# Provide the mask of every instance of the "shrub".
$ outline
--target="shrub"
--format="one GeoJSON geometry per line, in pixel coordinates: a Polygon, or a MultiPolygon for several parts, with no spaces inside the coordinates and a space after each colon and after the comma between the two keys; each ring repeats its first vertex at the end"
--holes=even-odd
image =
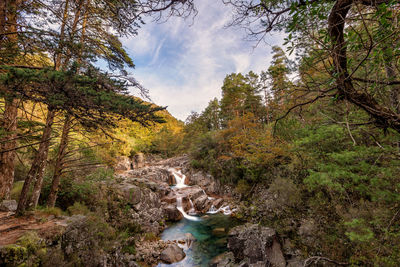
{"type": "Polygon", "coordinates": [[[90,213],[90,210],[84,205],[79,202],[75,202],[74,205],[71,206],[67,208],[68,213],[71,215],[75,215],[79,214],[86,215],[90,213]]]}

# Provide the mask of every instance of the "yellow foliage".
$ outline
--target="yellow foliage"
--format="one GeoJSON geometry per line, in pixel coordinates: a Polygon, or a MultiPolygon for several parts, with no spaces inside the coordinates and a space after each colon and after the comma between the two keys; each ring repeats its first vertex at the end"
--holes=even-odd
{"type": "Polygon", "coordinates": [[[220,157],[220,159],[228,159],[234,157],[243,159],[246,161],[256,164],[270,164],[279,161],[287,156],[287,146],[280,140],[272,136],[271,129],[260,127],[262,126],[256,124],[254,114],[249,113],[242,117],[236,117],[229,123],[228,128],[220,132],[219,140],[223,145],[225,151],[229,152],[229,156],[225,155],[220,157]]]}

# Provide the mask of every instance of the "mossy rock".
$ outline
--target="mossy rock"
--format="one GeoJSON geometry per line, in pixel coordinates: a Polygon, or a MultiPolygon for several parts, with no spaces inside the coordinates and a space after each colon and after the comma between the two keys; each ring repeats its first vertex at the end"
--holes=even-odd
{"type": "Polygon", "coordinates": [[[0,266],[19,266],[23,264],[28,258],[29,253],[27,248],[19,245],[13,244],[12,244],[0,248],[0,266]]]}
{"type": "Polygon", "coordinates": [[[44,242],[42,241],[36,232],[26,232],[17,240],[17,244],[27,249],[29,254],[33,254],[45,246],[44,242]]]}
{"type": "Polygon", "coordinates": [[[15,244],[8,245],[0,248],[0,266],[37,266],[39,263],[42,256],[46,255],[47,252],[44,241],[39,237],[37,233],[32,231],[33,232],[26,232],[19,238],[15,244]]]}

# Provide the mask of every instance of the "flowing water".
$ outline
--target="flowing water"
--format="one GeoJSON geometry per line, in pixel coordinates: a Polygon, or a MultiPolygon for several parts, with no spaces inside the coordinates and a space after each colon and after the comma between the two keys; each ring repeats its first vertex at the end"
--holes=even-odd
{"type": "Polygon", "coordinates": [[[219,213],[218,214],[206,215],[201,217],[201,220],[197,221],[193,221],[185,219],[171,225],[162,233],[162,240],[187,240],[187,233],[192,234],[197,241],[192,242],[190,249],[187,245],[179,245],[184,249],[186,256],[182,261],[171,264],[158,264],[159,267],[173,266],[174,267],[190,267],[195,266],[204,267],[208,266],[210,260],[220,254],[227,251],[227,234],[229,229],[240,224],[238,220],[219,213]]]}
{"type": "Polygon", "coordinates": [[[173,267],[188,267],[195,266],[203,267],[208,266],[211,259],[227,250],[227,236],[229,229],[241,223],[238,220],[230,217],[231,211],[228,205],[217,209],[213,206],[208,213],[202,216],[196,215],[192,202],[189,198],[191,209],[187,215],[182,205],[182,196],[177,192],[181,188],[188,187],[185,183],[186,176],[179,171],[174,169],[170,169],[175,179],[176,184],[171,187],[177,194],[177,208],[182,214],[184,218],[180,221],[169,226],[162,234],[162,240],[183,240],[187,242],[179,245],[184,249],[186,256],[182,261],[171,264],[165,264],[161,263],[157,266],[162,267],[170,266],[173,267]],[[196,240],[192,241],[188,237],[192,236],[196,240]]]}

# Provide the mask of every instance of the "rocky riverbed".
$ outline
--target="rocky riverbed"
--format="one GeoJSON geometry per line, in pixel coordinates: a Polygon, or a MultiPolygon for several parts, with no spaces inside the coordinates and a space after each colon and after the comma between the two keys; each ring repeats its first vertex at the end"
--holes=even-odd
{"type": "MultiPolygon", "coordinates": [[[[104,218],[113,229],[128,228],[136,234],[119,241],[104,240],[109,237],[106,226],[99,230],[99,222],[87,215],[77,215],[69,217],[36,218],[35,222],[39,225],[36,229],[22,229],[15,233],[11,225],[6,224],[14,219],[11,203],[5,203],[10,209],[6,215],[1,218],[2,243],[0,249],[0,266],[11,266],[23,263],[30,257],[27,248],[19,241],[26,233],[35,232],[35,238],[33,242],[46,251],[45,255],[58,255],[60,267],[72,261],[88,266],[155,266],[159,264],[177,264],[169,266],[280,266],[286,266],[286,256],[281,248],[280,240],[274,230],[253,224],[246,224],[231,228],[239,223],[230,218],[242,206],[234,195],[226,193],[235,191],[221,186],[212,176],[190,168],[188,157],[177,157],[172,159],[149,162],[142,162],[136,158],[134,163],[128,158],[120,158],[114,180],[98,183],[101,189],[99,199],[105,200],[104,218]],[[225,222],[216,223],[218,215],[224,217],[225,222]],[[7,240],[5,233],[14,235],[13,239],[7,240]],[[47,229],[57,229],[52,235],[47,229]],[[198,220],[203,222],[192,222],[198,220]]],[[[302,264],[292,263],[287,266],[300,266],[302,264]]],[[[41,257],[35,254],[36,259],[41,257]]]]}

